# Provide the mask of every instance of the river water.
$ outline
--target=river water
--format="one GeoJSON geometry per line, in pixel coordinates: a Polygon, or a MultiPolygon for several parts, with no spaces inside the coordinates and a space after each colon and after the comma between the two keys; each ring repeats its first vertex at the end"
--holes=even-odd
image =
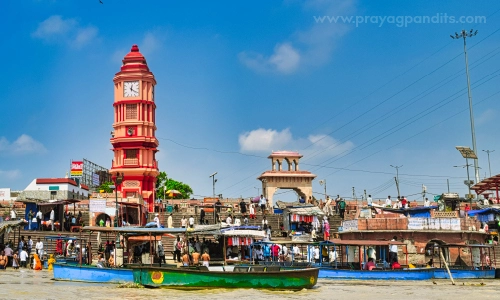
{"type": "Polygon", "coordinates": [[[60,282],[52,280],[52,273],[46,270],[36,271],[24,269],[20,270],[0,270],[0,299],[75,299],[79,300],[88,299],[182,299],[226,299],[235,300],[250,299],[254,300],[263,299],[306,299],[310,300],[329,299],[367,299],[371,300],[380,299],[454,299],[500,299],[500,279],[492,280],[457,280],[454,287],[449,280],[411,281],[345,281],[320,279],[316,287],[310,290],[293,291],[280,291],[233,289],[186,290],[164,289],[124,288],[110,284],[96,284],[69,282],[60,282]]]}

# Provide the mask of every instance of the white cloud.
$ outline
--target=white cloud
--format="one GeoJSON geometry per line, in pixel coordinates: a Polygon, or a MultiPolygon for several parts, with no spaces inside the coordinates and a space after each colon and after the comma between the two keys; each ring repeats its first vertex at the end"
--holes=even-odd
{"type": "Polygon", "coordinates": [[[312,143],[313,145],[307,149],[304,154],[310,153],[310,155],[318,158],[321,157],[337,155],[343,153],[352,149],[354,145],[351,141],[347,141],[342,143],[328,135],[320,134],[318,135],[309,135],[308,139],[308,143],[306,147],[312,143]]]}
{"type": "Polygon", "coordinates": [[[346,15],[352,12],[355,6],[353,0],[331,1],[319,1],[306,1],[304,5],[304,9],[306,13],[311,14],[311,20],[312,24],[309,28],[292,33],[288,42],[281,43],[277,43],[272,54],[268,56],[263,54],[245,51],[239,53],[238,56],[240,60],[244,65],[253,70],[259,72],[273,72],[285,74],[291,74],[303,67],[316,66],[321,65],[329,61],[336,44],[342,36],[346,34],[350,28],[348,24],[324,22],[315,22],[315,16],[337,16],[346,15]]]}
{"type": "Polygon", "coordinates": [[[158,29],[158,30],[149,31],[145,33],[141,41],[138,44],[137,41],[133,41],[129,44],[124,46],[117,50],[112,54],[111,59],[113,63],[121,63],[124,57],[130,50],[131,44],[137,44],[141,53],[149,60],[154,52],[158,52],[161,48],[164,40],[168,34],[166,32],[158,29]]]}
{"type": "Polygon", "coordinates": [[[79,48],[83,46],[91,41],[96,37],[98,33],[98,29],[96,27],[92,26],[87,26],[89,27],[79,29],[73,42],[73,46],[79,48]]]}
{"type": "Polygon", "coordinates": [[[262,54],[254,53],[241,52],[239,55],[239,59],[248,67],[256,71],[262,72],[271,71],[275,71],[286,74],[292,73],[296,70],[299,65],[300,61],[300,55],[297,49],[296,49],[289,43],[285,43],[276,45],[274,52],[270,57],[264,57],[262,54]]]}
{"type": "Polygon", "coordinates": [[[58,43],[63,42],[75,48],[79,48],[89,43],[97,37],[98,31],[97,27],[90,25],[82,27],[76,19],[64,19],[58,15],[54,15],[41,22],[35,31],[32,33],[32,37],[44,40],[44,41],[52,43],[58,43]]]}
{"type": "Polygon", "coordinates": [[[15,155],[22,155],[35,153],[39,154],[47,152],[47,151],[43,144],[37,141],[28,135],[24,134],[18,137],[15,141],[11,143],[4,137],[0,137],[0,154],[15,155]]]}
{"type": "Polygon", "coordinates": [[[17,179],[20,178],[21,174],[22,173],[18,170],[11,170],[3,171],[5,170],[0,170],[0,179],[9,180],[17,179]]]}
{"type": "Polygon", "coordinates": [[[268,152],[282,150],[289,150],[306,149],[300,152],[306,156],[313,155],[318,158],[340,154],[353,148],[354,144],[350,141],[342,142],[338,141],[330,136],[322,134],[314,135],[310,135],[306,138],[294,138],[291,132],[288,128],[281,131],[260,128],[239,135],[239,139],[240,151],[245,152],[268,152]]]}
{"type": "Polygon", "coordinates": [[[496,111],[493,109],[488,109],[483,112],[475,119],[477,124],[480,125],[486,124],[494,120],[495,120],[496,115],[496,111]]]}
{"type": "Polygon", "coordinates": [[[281,131],[281,132],[276,130],[259,128],[239,135],[239,142],[241,151],[245,152],[258,151],[263,151],[282,150],[282,148],[289,144],[292,139],[292,136],[288,128],[281,131]]]}

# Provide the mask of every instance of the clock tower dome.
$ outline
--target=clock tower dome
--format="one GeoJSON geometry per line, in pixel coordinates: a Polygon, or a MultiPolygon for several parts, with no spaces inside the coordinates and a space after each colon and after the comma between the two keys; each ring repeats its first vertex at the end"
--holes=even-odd
{"type": "Polygon", "coordinates": [[[114,119],[112,137],[110,141],[113,147],[114,156],[110,172],[119,192],[121,192],[122,198],[142,198],[144,202],[140,201],[150,213],[154,210],[154,193],[158,172],[158,164],[155,157],[159,143],[155,136],[156,127],[155,122],[155,100],[154,89],[156,81],[137,45],[133,45],[130,52],[124,57],[121,69],[113,78],[114,86],[114,119]]]}

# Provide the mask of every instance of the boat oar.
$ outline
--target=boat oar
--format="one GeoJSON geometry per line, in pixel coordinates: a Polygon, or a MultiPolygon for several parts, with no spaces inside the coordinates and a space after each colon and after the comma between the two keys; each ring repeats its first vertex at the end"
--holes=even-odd
{"type": "Polygon", "coordinates": [[[449,276],[453,286],[454,284],[455,286],[455,283],[452,276],[447,263],[443,255],[442,250],[439,250],[441,258],[444,263],[444,264],[449,276]]]}

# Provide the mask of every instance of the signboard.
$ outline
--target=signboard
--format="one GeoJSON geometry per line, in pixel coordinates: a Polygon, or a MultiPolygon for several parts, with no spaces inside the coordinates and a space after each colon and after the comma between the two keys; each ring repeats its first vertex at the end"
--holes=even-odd
{"type": "Polygon", "coordinates": [[[94,174],[96,173],[92,174],[92,184],[95,186],[99,186],[99,174],[94,174]]]}
{"type": "Polygon", "coordinates": [[[342,231],[357,231],[358,229],[358,220],[349,220],[347,221],[343,221],[342,224],[342,231]]]}
{"type": "Polygon", "coordinates": [[[106,200],[90,200],[89,203],[89,212],[105,212],[106,210],[106,200]]]}
{"type": "Polygon", "coordinates": [[[72,161],[71,165],[70,174],[72,176],[82,176],[83,172],[83,161],[72,161]]]}
{"type": "Polygon", "coordinates": [[[58,191],[59,190],[59,186],[49,186],[49,191],[58,191]]]}
{"type": "Polygon", "coordinates": [[[424,229],[424,225],[426,225],[425,218],[408,218],[408,229],[411,230],[422,230],[424,229]]]}
{"type": "Polygon", "coordinates": [[[452,230],[456,230],[460,231],[461,229],[461,225],[460,218],[451,218],[450,221],[450,229],[452,230]]]}

